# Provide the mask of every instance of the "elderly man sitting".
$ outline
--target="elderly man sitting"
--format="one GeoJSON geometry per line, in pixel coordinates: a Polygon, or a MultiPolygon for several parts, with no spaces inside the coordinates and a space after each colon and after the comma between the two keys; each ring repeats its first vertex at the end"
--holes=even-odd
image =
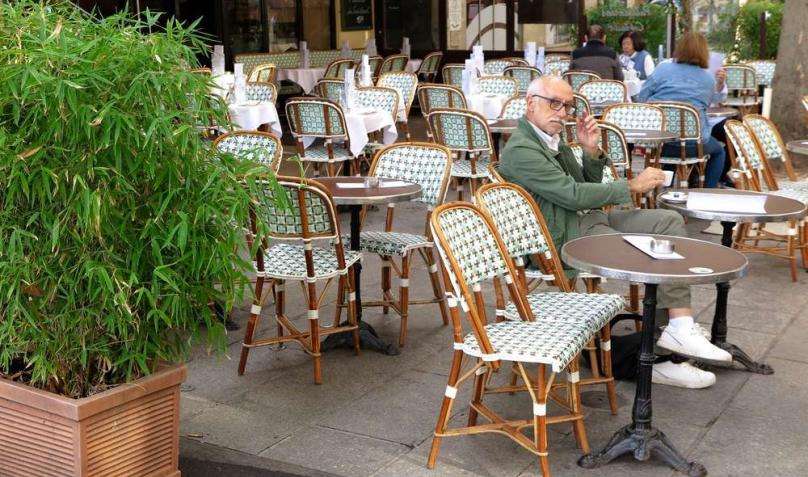
{"type": "MultiPolygon", "coordinates": [[[[532,81],[527,92],[527,111],[503,150],[498,170],[504,178],[521,186],[531,193],[542,211],[555,244],[559,248],[566,242],[580,236],[623,232],[686,236],[684,221],[678,213],[666,210],[614,210],[607,212],[598,209],[604,206],[631,202],[631,193],[642,193],[652,190],[664,182],[663,171],[648,167],[633,179],[601,184],[603,167],[608,160],[598,148],[599,129],[595,120],[589,115],[577,120],[577,138],[584,151],[583,168],[578,164],[571,150],[560,138],[567,116],[574,111],[573,92],[568,83],[558,77],[546,76],[532,81]]],[[[659,286],[658,308],[667,309],[669,320],[656,345],[678,354],[714,362],[731,362],[731,354],[709,343],[692,317],[689,288],[685,286],[659,286]]],[[[652,382],[691,388],[707,387],[715,383],[715,375],[686,363],[665,362],[654,364],[652,382]]]]}

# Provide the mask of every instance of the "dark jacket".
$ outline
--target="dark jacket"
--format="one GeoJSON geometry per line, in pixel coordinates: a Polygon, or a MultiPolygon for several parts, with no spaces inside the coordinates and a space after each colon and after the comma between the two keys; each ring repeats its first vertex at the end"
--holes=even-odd
{"type": "Polygon", "coordinates": [[[623,80],[623,76],[622,69],[619,63],[616,52],[599,40],[590,40],[584,47],[580,47],[573,51],[571,67],[572,70],[588,70],[597,73],[601,78],[606,79],[623,80]]]}

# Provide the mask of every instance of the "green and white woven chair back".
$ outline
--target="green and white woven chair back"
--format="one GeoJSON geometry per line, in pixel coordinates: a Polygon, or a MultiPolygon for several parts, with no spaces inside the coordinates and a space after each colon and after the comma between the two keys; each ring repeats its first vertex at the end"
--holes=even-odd
{"type": "Polygon", "coordinates": [[[514,97],[509,99],[503,107],[500,117],[504,119],[519,119],[526,113],[527,102],[525,97],[514,97]]]}
{"type": "Polygon", "coordinates": [[[418,88],[419,103],[423,115],[427,115],[434,109],[467,109],[465,98],[463,94],[459,89],[449,85],[431,84],[421,84],[418,88]]]}
{"type": "Polygon", "coordinates": [[[276,68],[274,64],[270,63],[264,63],[256,66],[250,73],[248,79],[249,82],[273,82],[275,78],[275,74],[276,68]]]}
{"type": "Polygon", "coordinates": [[[431,207],[435,207],[444,201],[450,173],[451,153],[447,148],[435,144],[419,143],[399,143],[387,147],[381,150],[374,160],[372,175],[384,178],[396,179],[418,184],[422,187],[421,197],[417,200],[431,207]]]}
{"type": "Polygon", "coordinates": [[[745,91],[749,90],[756,91],[758,86],[755,71],[751,66],[738,64],[734,65],[729,65],[725,66],[726,75],[726,83],[728,91],[745,91]]]}
{"type": "Polygon", "coordinates": [[[502,75],[505,69],[513,64],[508,60],[497,59],[491,60],[485,62],[483,68],[483,73],[490,75],[502,75]]]}
{"type": "Polygon", "coordinates": [[[341,100],[344,90],[344,81],[333,79],[321,79],[316,86],[316,94],[322,98],[339,103],[341,100]]]}
{"type": "Polygon", "coordinates": [[[761,85],[768,87],[772,86],[773,77],[775,72],[776,64],[774,61],[764,60],[759,60],[757,61],[752,61],[748,63],[755,71],[757,82],[761,85]]]}
{"type": "Polygon", "coordinates": [[[785,162],[786,158],[782,146],[776,126],[769,120],[761,116],[755,115],[747,115],[743,117],[743,122],[757,139],[767,160],[779,160],[785,162]]]}
{"type": "MultiPolygon", "coordinates": [[[[371,74],[374,77],[378,76],[381,65],[385,59],[380,56],[373,56],[369,57],[369,61],[368,61],[371,74]]],[[[359,69],[359,66],[356,67],[359,69]]]]}
{"type": "Polygon", "coordinates": [[[428,123],[436,142],[445,146],[454,151],[491,153],[493,151],[488,128],[485,119],[478,114],[470,111],[460,111],[440,109],[432,111],[428,116],[428,123]]]}
{"type": "Polygon", "coordinates": [[[736,160],[740,169],[746,172],[759,172],[763,170],[764,166],[763,159],[751,133],[749,129],[740,121],[731,120],[726,122],[724,127],[728,137],[736,153],[736,160]]]}
{"type": "Polygon", "coordinates": [[[589,102],[586,97],[578,93],[574,93],[574,102],[576,110],[573,116],[578,117],[583,115],[583,113],[590,114],[591,112],[589,102]]]}
{"type": "Polygon", "coordinates": [[[310,66],[314,68],[318,68],[326,66],[341,58],[341,50],[317,50],[315,51],[309,51],[309,58],[310,66]]]}
{"type": "Polygon", "coordinates": [[[397,72],[403,72],[405,71],[408,58],[406,55],[390,55],[384,59],[381,68],[380,73],[397,72]]]}
{"type": "Polygon", "coordinates": [[[569,70],[570,66],[570,62],[567,60],[562,60],[558,61],[545,61],[544,75],[549,75],[560,76],[564,73],[569,70]]]}
{"type": "Polygon", "coordinates": [[[237,131],[225,134],[220,137],[213,143],[217,150],[221,152],[231,154],[241,159],[257,162],[262,164],[270,168],[277,173],[279,169],[283,149],[280,140],[276,137],[268,133],[244,131],[237,131]]]}
{"type": "Polygon", "coordinates": [[[595,73],[580,71],[566,71],[563,76],[568,82],[571,86],[574,92],[577,92],[581,86],[588,81],[599,80],[601,79],[600,76],[595,73]]]}
{"type": "Polygon", "coordinates": [[[480,92],[505,96],[512,97],[517,95],[518,89],[517,83],[515,79],[509,77],[499,76],[491,76],[489,77],[483,77],[479,78],[479,84],[480,92]]]}
{"type": "Polygon", "coordinates": [[[541,76],[541,72],[537,68],[526,66],[509,66],[504,70],[503,75],[507,77],[513,77],[517,82],[517,86],[519,93],[525,93],[527,90],[531,82],[541,76]]]}
{"type": "Polygon", "coordinates": [[[273,83],[265,82],[249,82],[246,86],[246,96],[248,101],[272,102],[273,104],[277,99],[277,91],[276,87],[273,83]]]}
{"type": "Polygon", "coordinates": [[[332,202],[324,191],[310,184],[305,184],[304,180],[293,180],[289,178],[278,177],[277,185],[267,181],[262,194],[258,199],[257,217],[265,222],[270,237],[278,239],[299,239],[305,237],[329,239],[338,237],[338,228],[335,210],[332,202]],[[301,215],[301,206],[298,194],[299,189],[303,189],[303,201],[305,206],[307,222],[305,230],[301,215]]]}
{"type": "Polygon", "coordinates": [[[608,107],[605,111],[602,119],[623,129],[633,129],[663,131],[665,127],[664,114],[662,110],[655,106],[644,104],[632,103],[630,104],[621,104],[608,107]]]}
{"type": "MultiPolygon", "coordinates": [[[[583,150],[580,144],[569,144],[577,163],[583,168],[583,150]]],[[[602,179],[600,183],[610,183],[616,180],[612,171],[611,167],[607,165],[603,167],[602,179]]]]}
{"type": "Polygon", "coordinates": [[[345,70],[349,69],[354,67],[354,61],[349,59],[338,59],[331,62],[327,67],[323,78],[336,79],[342,80],[344,78],[345,70]]]}
{"type": "Polygon", "coordinates": [[[418,83],[417,75],[406,72],[388,72],[382,74],[378,80],[376,86],[390,88],[396,90],[399,94],[399,107],[404,106],[408,113],[413,102],[418,83]]]}
{"type": "Polygon", "coordinates": [[[458,87],[462,87],[462,73],[464,69],[464,65],[460,64],[446,64],[442,69],[442,75],[444,84],[452,85],[458,87]]]}
{"type": "Polygon", "coordinates": [[[437,74],[443,56],[442,52],[431,52],[425,57],[420,66],[418,72],[420,74],[428,74],[433,75],[437,74]]]}
{"type": "Polygon", "coordinates": [[[609,80],[602,80],[598,79],[588,81],[580,85],[577,91],[589,101],[594,103],[615,102],[622,102],[626,101],[626,90],[625,86],[622,82],[609,80]]]}
{"type": "Polygon", "coordinates": [[[530,202],[516,190],[514,184],[500,184],[492,187],[488,187],[477,196],[482,207],[489,213],[510,256],[521,263],[522,257],[535,254],[543,254],[549,258],[550,251],[547,240],[530,202]]]}
{"type": "Polygon", "coordinates": [[[682,141],[690,140],[701,141],[701,127],[699,114],[693,107],[685,103],[659,102],[651,103],[662,109],[665,115],[665,127],[666,131],[674,134],[682,141]]]}
{"type": "Polygon", "coordinates": [[[601,137],[599,142],[599,146],[606,154],[609,158],[611,164],[622,168],[626,168],[630,167],[630,156],[626,140],[621,129],[615,125],[603,121],[599,121],[599,126],[601,130],[601,137]],[[603,141],[604,135],[606,143],[604,145],[603,141]]]}
{"type": "Polygon", "coordinates": [[[356,101],[361,107],[366,107],[389,112],[394,119],[398,110],[398,95],[397,91],[391,88],[377,87],[367,87],[365,88],[357,88],[356,93],[356,101]]]}
{"type": "Polygon", "coordinates": [[[440,210],[433,214],[433,234],[439,242],[438,248],[444,261],[445,268],[449,273],[456,288],[455,293],[459,293],[456,283],[462,278],[467,287],[472,287],[492,278],[509,273],[507,264],[498,246],[495,235],[483,218],[482,214],[469,204],[456,206],[440,210]],[[444,254],[453,257],[461,276],[456,276],[455,271],[444,254]]]}
{"type": "Polygon", "coordinates": [[[288,100],[286,106],[287,118],[290,124],[290,129],[295,137],[307,136],[329,138],[346,136],[346,129],[344,115],[338,105],[328,100],[312,98],[295,98],[288,100]]]}
{"type": "Polygon", "coordinates": [[[246,53],[234,55],[234,63],[239,63],[243,64],[244,73],[248,78],[254,69],[261,65],[270,63],[275,65],[278,68],[295,68],[299,66],[300,57],[299,52],[291,52],[287,53],[246,53]]]}

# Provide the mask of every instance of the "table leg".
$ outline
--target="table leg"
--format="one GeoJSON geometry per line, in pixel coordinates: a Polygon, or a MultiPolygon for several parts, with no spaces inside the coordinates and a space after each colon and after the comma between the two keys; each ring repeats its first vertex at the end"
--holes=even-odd
{"type": "Polygon", "coordinates": [[[578,462],[579,466],[590,469],[598,468],[627,453],[632,453],[636,460],[645,461],[654,455],[673,468],[692,477],[701,477],[707,474],[706,469],[699,463],[687,461],[676,449],[663,432],[652,426],[652,368],[654,360],[654,338],[657,284],[646,284],[643,305],[643,324],[636,391],[632,414],[632,423],[617,431],[601,451],[581,457],[578,462]]]}
{"type": "Polygon", "coordinates": [[[722,233],[722,237],[721,242],[723,246],[731,248],[733,243],[733,229],[737,223],[734,222],[722,221],[721,224],[723,228],[722,233]]]}
{"type": "Polygon", "coordinates": [[[728,295],[730,287],[730,283],[716,283],[717,295],[715,313],[711,330],[711,342],[718,347],[725,350],[731,354],[734,362],[737,362],[744,366],[749,372],[760,374],[769,375],[774,373],[773,368],[767,364],[756,362],[746,353],[737,346],[726,341],[727,333],[727,311],[728,295]]]}
{"type": "MultiPolygon", "coordinates": [[[[379,351],[388,355],[396,355],[400,353],[395,345],[387,343],[380,338],[372,326],[362,321],[361,284],[361,276],[362,266],[359,262],[354,265],[354,275],[355,279],[354,288],[356,298],[355,305],[360,337],[360,346],[364,349],[379,351]]],[[[361,218],[361,205],[350,205],[350,249],[357,252],[360,248],[361,218]]],[[[325,351],[340,347],[353,349],[353,337],[350,332],[329,335],[320,348],[325,351]]]]}

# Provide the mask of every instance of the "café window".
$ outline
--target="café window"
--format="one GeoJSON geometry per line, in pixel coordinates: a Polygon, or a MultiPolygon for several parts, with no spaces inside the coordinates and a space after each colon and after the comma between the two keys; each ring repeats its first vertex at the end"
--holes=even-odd
{"type": "Polygon", "coordinates": [[[440,3],[447,0],[385,0],[376,3],[380,6],[381,15],[379,19],[381,23],[377,29],[381,32],[382,40],[381,47],[387,51],[399,51],[404,37],[408,37],[413,52],[424,53],[440,49],[440,31],[441,27],[440,16],[440,3]]]}

